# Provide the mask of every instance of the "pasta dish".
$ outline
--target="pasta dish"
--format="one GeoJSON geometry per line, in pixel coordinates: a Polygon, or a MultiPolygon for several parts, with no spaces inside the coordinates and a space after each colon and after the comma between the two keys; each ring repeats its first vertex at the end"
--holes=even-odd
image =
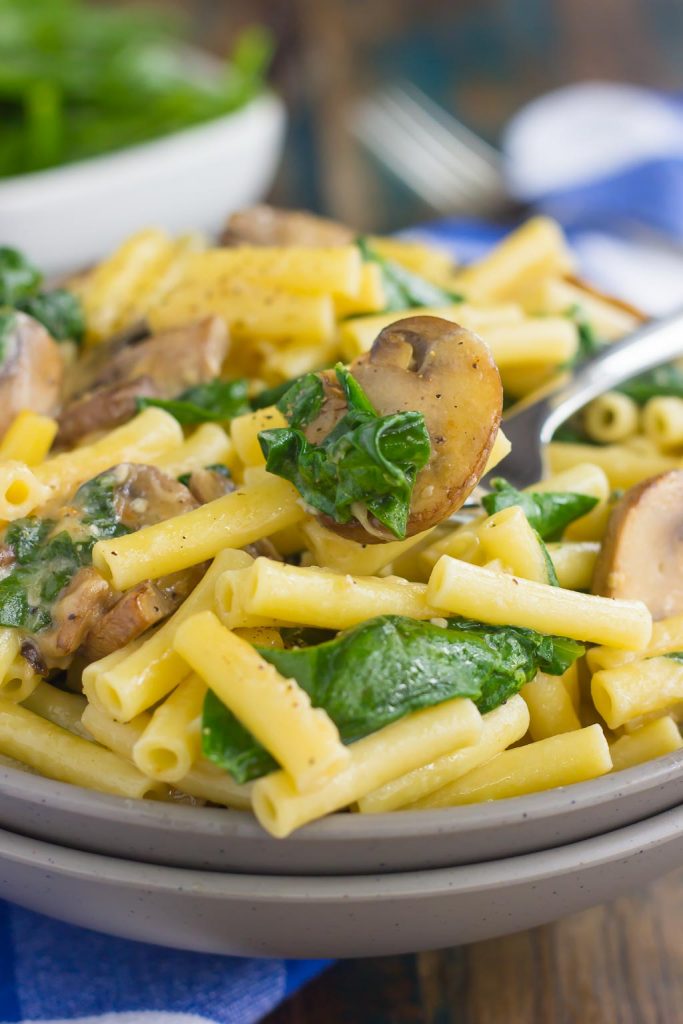
{"type": "Polygon", "coordinates": [[[0,755],[2,763],[110,794],[251,809],[264,828],[278,838],[332,812],[374,813],[444,807],[505,798],[588,780],[673,751],[682,746],[679,724],[683,704],[683,582],[679,562],[683,476],[683,369],[666,366],[598,399],[559,431],[548,452],[552,475],[523,492],[492,471],[510,450],[500,423],[504,407],[638,325],[639,313],[579,281],[560,229],[545,217],[526,222],[479,262],[460,268],[445,253],[415,241],[364,236],[313,215],[259,207],[232,215],[219,244],[147,229],[128,239],[101,263],[51,291],[19,251],[0,248],[0,755]]]}

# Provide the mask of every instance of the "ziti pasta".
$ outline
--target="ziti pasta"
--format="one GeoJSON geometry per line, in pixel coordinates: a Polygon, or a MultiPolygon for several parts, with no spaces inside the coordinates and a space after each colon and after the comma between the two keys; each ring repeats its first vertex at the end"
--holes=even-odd
{"type": "Polygon", "coordinates": [[[575,784],[680,749],[683,700],[683,561],[673,556],[683,534],[683,388],[678,367],[665,368],[598,399],[561,432],[551,447],[552,476],[521,492],[500,476],[476,486],[510,451],[500,426],[504,400],[517,398],[638,324],[638,314],[578,281],[561,230],[547,218],[534,218],[480,261],[463,269],[429,245],[366,236],[304,214],[260,210],[234,215],[219,246],[195,236],[175,240],[153,228],[141,231],[66,289],[50,292],[20,253],[4,249],[16,287],[2,314],[0,447],[0,752],[51,778],[127,797],[190,800],[253,812],[268,832],[281,838],[320,816],[339,811],[367,814],[450,807],[575,784]]]}

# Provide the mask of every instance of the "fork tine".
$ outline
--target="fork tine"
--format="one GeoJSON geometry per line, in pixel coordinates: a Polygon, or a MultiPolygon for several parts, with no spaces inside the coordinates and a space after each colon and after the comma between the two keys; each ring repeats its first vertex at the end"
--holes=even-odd
{"type": "Polygon", "coordinates": [[[418,161],[412,149],[406,150],[404,133],[396,131],[395,123],[378,108],[364,110],[353,125],[354,133],[391,170],[408,183],[431,205],[440,212],[451,209],[455,203],[465,205],[473,201],[475,197],[470,186],[463,181],[444,174],[444,168],[429,154],[421,153],[418,161]]]}
{"type": "Polygon", "coordinates": [[[484,190],[480,179],[476,180],[453,169],[453,161],[447,164],[439,153],[435,153],[429,143],[422,143],[416,157],[414,146],[406,147],[406,136],[415,141],[414,134],[408,135],[405,125],[399,124],[391,112],[373,101],[368,101],[357,110],[351,127],[358,138],[397,175],[401,177],[431,205],[440,212],[451,212],[455,209],[468,209],[472,212],[483,212],[500,203],[499,193],[488,188],[484,190]]]}

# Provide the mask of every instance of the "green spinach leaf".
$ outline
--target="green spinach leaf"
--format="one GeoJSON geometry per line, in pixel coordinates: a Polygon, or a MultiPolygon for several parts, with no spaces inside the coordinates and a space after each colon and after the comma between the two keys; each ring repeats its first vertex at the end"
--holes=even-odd
{"type": "Polygon", "coordinates": [[[398,538],[405,537],[413,489],[417,472],[429,461],[431,445],[423,414],[411,411],[379,416],[360,386],[347,369],[340,364],[336,368],[337,379],[346,397],[348,410],[328,436],[318,446],[309,442],[300,428],[312,420],[322,404],[323,394],[319,378],[312,374],[303,378],[280,400],[280,408],[290,413],[292,426],[262,431],[259,438],[268,471],[289,480],[309,504],[342,524],[354,519],[357,506],[362,506],[398,538]]]}
{"type": "Polygon", "coordinates": [[[224,422],[249,412],[251,408],[247,398],[247,381],[243,379],[228,381],[216,379],[208,383],[189,388],[173,399],[139,398],[136,403],[139,410],[152,406],[163,409],[171,414],[182,424],[194,424],[208,422],[224,422]]]}
{"type": "MultiPolygon", "coordinates": [[[[381,616],[339,634],[336,638],[314,646],[286,649],[259,648],[259,653],[288,678],[294,678],[309,695],[314,706],[324,708],[336,724],[345,743],[353,742],[410,713],[456,697],[470,697],[484,714],[505,702],[540,670],[555,675],[562,674],[584,651],[584,647],[574,641],[513,627],[497,627],[460,619],[450,619],[446,627],[398,616],[381,616]]],[[[277,768],[274,761],[215,695],[208,693],[203,712],[203,750],[206,756],[230,772],[241,783],[277,768]]]]}
{"type": "Polygon", "coordinates": [[[567,526],[576,519],[584,515],[596,506],[598,499],[594,497],[577,493],[561,492],[521,492],[502,478],[494,478],[491,482],[491,492],[481,500],[486,512],[490,515],[514,505],[520,505],[531,525],[544,541],[559,539],[567,526]]]}
{"type": "Polygon", "coordinates": [[[81,342],[85,332],[85,319],[80,300],[72,293],[65,289],[57,289],[52,291],[39,293],[22,301],[18,307],[43,324],[52,337],[58,341],[70,340],[81,342]]]}
{"type": "Polygon", "coordinates": [[[462,295],[434,284],[403,267],[397,263],[382,256],[373,248],[369,239],[365,236],[359,236],[357,243],[364,261],[377,263],[380,267],[382,275],[382,283],[386,301],[385,312],[424,307],[445,306],[464,301],[462,295]]]}
{"type": "Polygon", "coordinates": [[[667,396],[683,398],[683,370],[674,364],[660,366],[620,385],[615,389],[629,397],[639,405],[645,405],[652,397],[667,396]]]}
{"type": "Polygon", "coordinates": [[[21,302],[37,293],[42,281],[42,276],[38,269],[25,258],[22,253],[12,247],[2,246],[0,250],[0,306],[6,306],[15,307],[21,302]]]}

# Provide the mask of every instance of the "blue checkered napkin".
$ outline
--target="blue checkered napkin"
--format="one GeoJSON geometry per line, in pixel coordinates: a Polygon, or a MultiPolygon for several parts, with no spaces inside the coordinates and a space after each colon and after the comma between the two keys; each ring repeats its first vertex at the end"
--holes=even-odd
{"type": "Polygon", "coordinates": [[[329,961],[302,961],[243,959],[182,952],[110,937],[55,921],[0,901],[0,1024],[58,1024],[75,1021],[85,1024],[253,1024],[328,965],[329,961]]]}

